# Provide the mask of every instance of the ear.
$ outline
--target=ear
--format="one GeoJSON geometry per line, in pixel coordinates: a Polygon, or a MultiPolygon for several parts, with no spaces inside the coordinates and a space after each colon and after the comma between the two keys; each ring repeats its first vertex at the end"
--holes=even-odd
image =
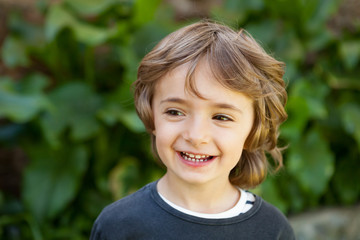
{"type": "Polygon", "coordinates": [[[156,136],[156,130],[154,130],[156,129],[152,130],[152,134],[155,136],[156,136]]]}

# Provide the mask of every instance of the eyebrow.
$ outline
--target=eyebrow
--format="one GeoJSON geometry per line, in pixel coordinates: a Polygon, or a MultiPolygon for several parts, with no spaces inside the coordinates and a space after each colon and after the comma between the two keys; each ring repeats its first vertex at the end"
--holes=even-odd
{"type": "Polygon", "coordinates": [[[240,112],[241,113],[243,113],[243,111],[239,108],[231,104],[223,103],[215,103],[214,106],[221,109],[228,109],[240,112]]]}
{"type": "MultiPolygon", "coordinates": [[[[222,102],[217,103],[217,102],[213,104],[214,107],[222,109],[227,109],[232,110],[242,113],[244,112],[239,108],[231,104],[225,103],[220,103],[222,102]]],[[[161,101],[160,104],[166,103],[169,102],[175,103],[186,104],[186,100],[185,100],[181,98],[176,98],[177,97],[173,98],[168,98],[161,101]]]]}
{"type": "Polygon", "coordinates": [[[160,104],[167,103],[167,102],[180,103],[184,104],[187,102],[183,99],[179,98],[168,98],[166,99],[161,101],[160,104]]]}

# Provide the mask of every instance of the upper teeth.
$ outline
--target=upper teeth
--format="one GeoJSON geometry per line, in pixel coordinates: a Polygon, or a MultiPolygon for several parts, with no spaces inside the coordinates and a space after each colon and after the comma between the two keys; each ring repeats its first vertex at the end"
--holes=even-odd
{"type": "Polygon", "coordinates": [[[210,156],[211,155],[201,155],[193,154],[185,152],[182,152],[183,156],[184,154],[184,159],[187,160],[195,162],[200,162],[207,161],[210,156]]]}
{"type": "Polygon", "coordinates": [[[182,153],[190,157],[191,158],[199,158],[197,159],[203,158],[207,158],[210,156],[208,155],[196,155],[189,153],[184,152],[182,153]]]}

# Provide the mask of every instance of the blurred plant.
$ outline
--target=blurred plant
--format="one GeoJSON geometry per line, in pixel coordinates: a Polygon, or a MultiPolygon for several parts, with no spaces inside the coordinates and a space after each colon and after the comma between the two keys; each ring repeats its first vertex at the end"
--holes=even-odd
{"type": "MultiPolygon", "coordinates": [[[[87,239],[94,220],[104,206],[117,199],[134,191],[146,183],[157,179],[163,172],[151,157],[148,137],[134,110],[131,85],[136,77],[137,65],[146,52],[159,40],[185,22],[174,22],[172,10],[159,0],[148,1],[144,0],[64,0],[51,4],[41,0],[37,3],[45,21],[35,24],[27,21],[16,11],[9,13],[7,21],[8,33],[1,47],[1,63],[11,72],[0,77],[0,150],[20,148],[29,160],[24,170],[21,193],[18,197],[6,191],[0,191],[0,239],[87,239]]],[[[235,27],[245,27],[265,48],[287,63],[286,77],[288,81],[289,99],[287,107],[289,119],[282,128],[282,143],[290,145],[285,154],[285,170],[274,177],[270,177],[255,191],[287,213],[295,213],[311,207],[318,207],[325,204],[351,204],[359,201],[360,187],[356,182],[360,172],[358,165],[360,146],[360,84],[359,80],[360,30],[359,24],[341,31],[332,28],[330,20],[334,18],[340,4],[339,0],[293,1],[247,1],[227,0],[220,6],[212,9],[210,17],[235,27]]],[[[2,172],[6,170],[6,159],[1,161],[2,172]]]]}
{"type": "Polygon", "coordinates": [[[130,86],[136,76],[137,65],[148,47],[169,31],[162,28],[155,29],[155,25],[151,23],[160,1],[103,1],[66,0],[53,4],[39,3],[39,8],[44,15],[44,24],[35,24],[28,22],[17,12],[11,12],[8,17],[8,33],[2,47],[2,61],[6,68],[24,72],[21,77],[2,76],[0,80],[0,117],[5,120],[0,127],[1,147],[11,148],[21,146],[30,160],[24,171],[21,198],[15,199],[5,192],[1,194],[0,209],[0,239],[88,239],[90,229],[100,209],[112,201],[133,191],[142,185],[157,178],[161,172],[151,158],[144,129],[133,108],[130,86]],[[147,37],[137,39],[140,34],[147,37]]]}

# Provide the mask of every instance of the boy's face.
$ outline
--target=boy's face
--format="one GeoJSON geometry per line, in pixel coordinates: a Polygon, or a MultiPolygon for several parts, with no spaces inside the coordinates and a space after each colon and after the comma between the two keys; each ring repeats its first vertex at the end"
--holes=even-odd
{"type": "Polygon", "coordinates": [[[252,127],[254,118],[253,101],[241,93],[225,88],[213,77],[207,64],[203,61],[197,68],[195,75],[196,88],[204,99],[200,98],[185,90],[185,79],[187,71],[187,65],[180,66],[168,74],[157,83],[152,105],[155,129],[153,133],[156,137],[156,145],[159,156],[167,168],[166,177],[170,178],[175,181],[181,181],[192,184],[224,183],[229,181],[229,174],[238,162],[242,153],[245,141],[252,127]]]}

